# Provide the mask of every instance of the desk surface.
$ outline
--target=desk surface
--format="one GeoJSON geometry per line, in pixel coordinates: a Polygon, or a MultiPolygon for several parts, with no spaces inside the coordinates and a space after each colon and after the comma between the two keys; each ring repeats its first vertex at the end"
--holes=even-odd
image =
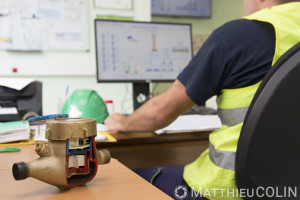
{"type": "Polygon", "coordinates": [[[103,142],[97,142],[97,144],[102,144],[99,146],[112,146],[116,145],[119,146],[123,145],[144,144],[150,144],[165,143],[188,142],[198,140],[208,141],[209,133],[210,135],[211,131],[201,131],[197,132],[188,132],[169,134],[161,134],[159,135],[154,132],[137,132],[115,133],[110,133],[113,137],[117,139],[117,143],[103,142]]]}
{"type": "Polygon", "coordinates": [[[11,169],[14,162],[27,162],[37,158],[38,157],[35,153],[32,145],[25,145],[21,147],[21,151],[12,153],[0,153],[0,175],[1,179],[0,184],[0,199],[11,200],[19,199],[26,200],[26,199],[30,200],[57,199],[69,200],[84,199],[103,199],[108,200],[113,199],[128,199],[132,200],[137,199],[141,199],[145,200],[150,199],[171,199],[171,198],[159,190],[127,168],[115,159],[112,159],[110,163],[106,165],[99,165],[98,172],[95,178],[85,186],[78,187],[67,190],[60,190],[56,187],[32,178],[28,178],[20,181],[15,181],[12,174],[11,169]]]}
{"type": "Polygon", "coordinates": [[[124,165],[131,169],[140,168],[145,168],[154,166],[171,165],[184,165],[192,162],[199,157],[199,156],[208,146],[208,137],[211,132],[208,131],[204,132],[193,132],[187,133],[165,134],[158,135],[153,132],[141,132],[119,133],[112,133],[111,135],[115,137],[119,142],[97,142],[97,149],[108,149],[113,157],[118,159],[124,165]]]}

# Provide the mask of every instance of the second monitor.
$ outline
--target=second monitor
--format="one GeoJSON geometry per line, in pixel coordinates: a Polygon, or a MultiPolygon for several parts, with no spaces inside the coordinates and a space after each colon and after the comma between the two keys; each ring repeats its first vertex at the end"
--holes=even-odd
{"type": "Polygon", "coordinates": [[[162,23],[144,22],[101,20],[95,20],[96,49],[97,67],[97,78],[98,82],[132,82],[134,94],[134,108],[136,109],[140,103],[137,99],[141,92],[147,96],[149,92],[149,81],[153,81],[157,82],[164,81],[174,81],[178,75],[187,65],[191,59],[193,54],[192,49],[192,39],[191,24],[162,23]]]}

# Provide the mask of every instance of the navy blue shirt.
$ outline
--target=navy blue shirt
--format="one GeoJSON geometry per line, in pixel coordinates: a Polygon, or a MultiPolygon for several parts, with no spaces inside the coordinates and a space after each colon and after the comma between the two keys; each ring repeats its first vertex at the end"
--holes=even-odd
{"type": "Polygon", "coordinates": [[[207,99],[217,94],[223,89],[231,89],[244,87],[252,85],[262,80],[264,76],[271,67],[275,49],[275,32],[273,26],[267,23],[243,19],[239,19],[227,23],[214,31],[204,43],[198,52],[185,69],[181,72],[177,78],[186,88],[186,93],[196,104],[200,105],[204,104],[207,99]]]}

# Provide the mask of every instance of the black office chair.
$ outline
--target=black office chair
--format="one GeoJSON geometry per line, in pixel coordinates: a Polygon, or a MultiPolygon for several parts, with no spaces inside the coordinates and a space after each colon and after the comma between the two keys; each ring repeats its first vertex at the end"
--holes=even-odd
{"type": "Polygon", "coordinates": [[[256,93],[247,113],[238,143],[235,166],[236,170],[236,182],[239,189],[248,189],[250,196],[243,199],[247,199],[283,199],[288,199],[288,195],[294,199],[300,199],[300,43],[298,43],[287,52],[280,58],[266,75],[256,93]],[[252,194],[254,190],[254,197],[250,198],[252,194]],[[277,192],[272,196],[272,191],[277,192]]]}

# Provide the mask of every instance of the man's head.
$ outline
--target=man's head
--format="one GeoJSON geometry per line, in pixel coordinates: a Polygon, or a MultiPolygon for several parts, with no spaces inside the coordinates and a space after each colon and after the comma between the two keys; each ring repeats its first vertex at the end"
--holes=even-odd
{"type": "Polygon", "coordinates": [[[249,15],[264,8],[268,8],[273,6],[276,5],[292,2],[299,2],[300,0],[244,0],[244,10],[246,15],[249,15]]]}

